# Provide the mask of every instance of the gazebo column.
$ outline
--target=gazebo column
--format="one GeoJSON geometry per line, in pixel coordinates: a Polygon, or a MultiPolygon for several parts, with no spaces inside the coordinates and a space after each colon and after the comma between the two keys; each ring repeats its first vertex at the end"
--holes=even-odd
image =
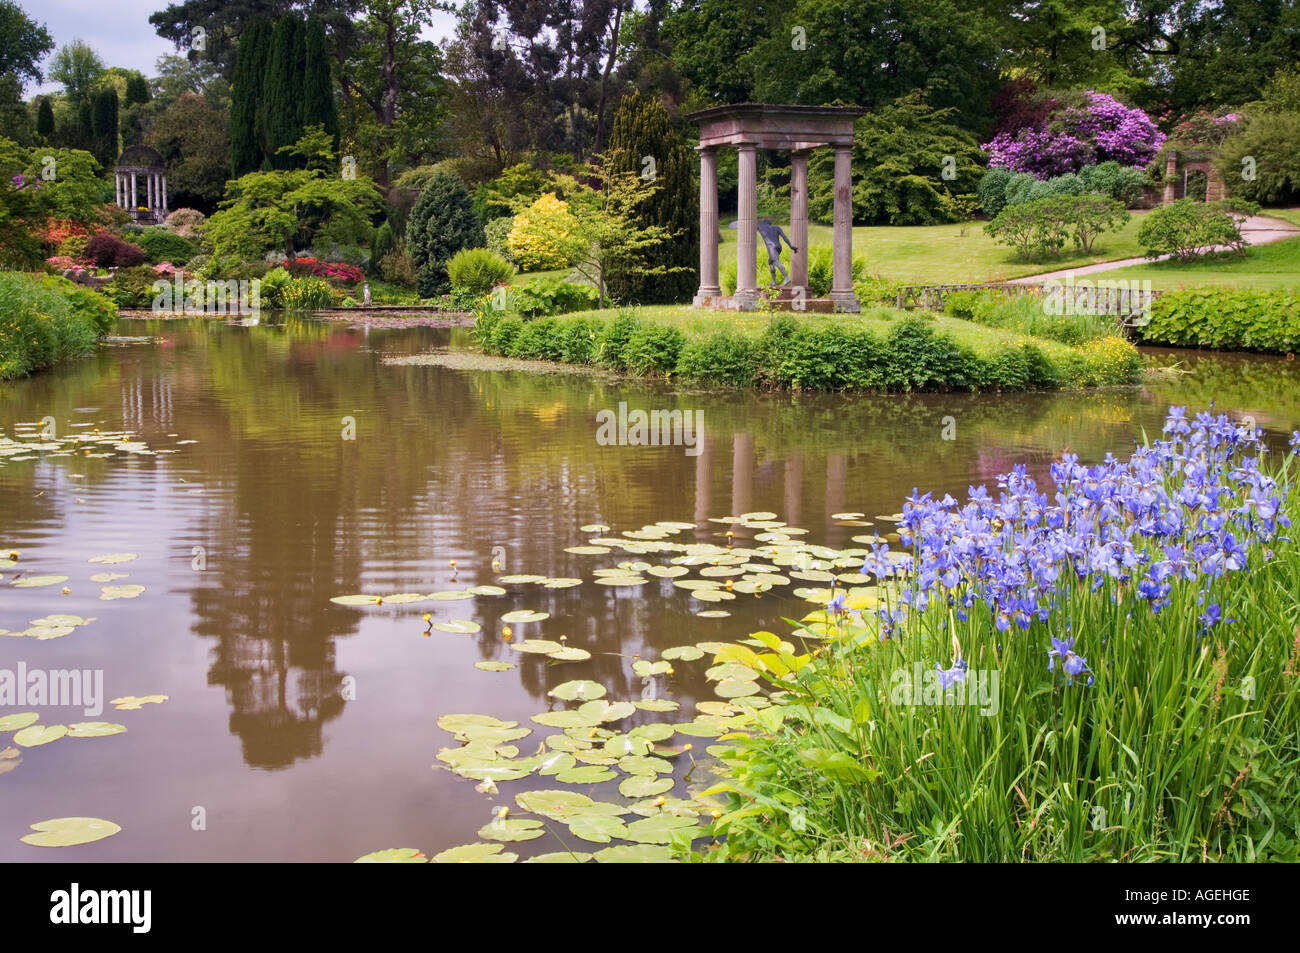
{"type": "Polygon", "coordinates": [[[738,310],[755,310],[757,306],[757,242],[756,145],[752,143],[740,143],[738,147],[739,159],[737,281],[733,299],[738,310]]]}
{"type": "Polygon", "coordinates": [[[166,174],[165,173],[161,175],[161,208],[164,218],[168,210],[167,183],[166,174]]]}
{"type": "Polygon", "coordinates": [[[806,151],[799,150],[791,152],[790,215],[791,236],[794,247],[791,252],[791,286],[806,289],[808,282],[808,215],[807,168],[808,155],[806,151]]]}
{"type": "Polygon", "coordinates": [[[700,284],[693,302],[696,307],[706,305],[710,299],[722,295],[719,281],[718,232],[718,219],[716,173],[717,147],[700,147],[700,284]]]}
{"type": "Polygon", "coordinates": [[[115,173],[114,179],[115,189],[115,203],[119,208],[123,206],[122,197],[122,187],[121,174],[116,172],[115,173]]]}
{"type": "Polygon", "coordinates": [[[137,197],[137,179],[136,174],[133,170],[130,174],[130,199],[131,201],[130,210],[133,214],[138,206],[137,197]]]}
{"type": "Polygon", "coordinates": [[[851,142],[835,143],[834,170],[833,258],[833,278],[830,296],[834,309],[838,311],[859,312],[860,308],[852,286],[852,194],[851,171],[851,142]]]}

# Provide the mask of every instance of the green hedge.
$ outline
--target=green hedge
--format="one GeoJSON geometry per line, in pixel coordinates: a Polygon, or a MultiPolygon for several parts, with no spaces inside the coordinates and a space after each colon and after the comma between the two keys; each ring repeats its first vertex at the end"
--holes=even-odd
{"type": "Polygon", "coordinates": [[[1180,346],[1287,353],[1300,351],[1300,293],[1284,290],[1248,290],[1216,287],[1190,289],[1168,292],[1155,299],[1152,305],[1150,322],[1140,329],[1144,342],[1180,346]]]}
{"type": "Polygon", "coordinates": [[[933,320],[915,314],[885,324],[881,332],[858,325],[803,321],[788,317],[775,317],[759,335],[725,330],[702,336],[688,336],[678,328],[624,311],[609,319],[580,316],[525,319],[506,313],[483,310],[475,327],[476,339],[485,353],[509,357],[591,364],[638,374],[674,374],[685,381],[736,386],[819,390],[920,391],[1024,390],[1136,383],[1142,373],[1142,361],[1135,347],[1119,337],[1100,338],[1078,347],[1046,350],[1030,342],[1001,344],[981,351],[934,329],[933,320]]]}
{"type": "Polygon", "coordinates": [[[0,381],[18,378],[93,349],[100,335],[113,328],[116,313],[112,303],[102,296],[60,277],[9,272],[0,274],[0,381]]]}

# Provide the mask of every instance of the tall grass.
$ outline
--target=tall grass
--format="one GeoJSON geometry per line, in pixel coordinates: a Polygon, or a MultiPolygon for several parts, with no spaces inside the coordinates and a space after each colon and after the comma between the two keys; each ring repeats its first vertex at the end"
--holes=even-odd
{"type": "Polygon", "coordinates": [[[61,277],[0,271],[0,381],[18,378],[93,349],[100,335],[112,328],[116,313],[113,304],[106,298],[61,277]]]}
{"type": "Polygon", "coordinates": [[[1206,414],[1189,423],[1175,407],[1162,440],[1122,461],[1085,468],[1068,456],[1052,468],[1055,489],[1042,494],[1021,470],[1000,477],[998,494],[974,493],[966,504],[913,494],[899,524],[907,553],[874,552],[863,568],[876,585],[836,595],[827,610],[793,623],[808,651],[785,646],[751,661],[782,694],[720,750],[731,810],[717,822],[726,844],[713,857],[999,861],[1228,861],[1297,860],[1300,820],[1300,551],[1286,535],[1300,503],[1289,495],[1294,452],[1271,467],[1255,432],[1206,414]],[[978,704],[960,704],[996,676],[996,690],[978,704]],[[900,688],[919,664],[928,692],[900,688]]]}

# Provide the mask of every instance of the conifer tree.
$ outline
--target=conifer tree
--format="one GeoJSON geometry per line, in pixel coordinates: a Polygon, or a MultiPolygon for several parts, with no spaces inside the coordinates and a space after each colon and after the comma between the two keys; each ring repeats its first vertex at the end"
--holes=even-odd
{"type": "Polygon", "coordinates": [[[107,166],[113,165],[118,154],[118,97],[115,89],[108,87],[96,92],[93,98],[90,122],[90,142],[92,146],[92,152],[102,165],[107,166]]]}
{"type": "Polygon", "coordinates": [[[272,28],[271,20],[257,17],[249,26],[239,43],[233,81],[229,132],[230,140],[232,177],[237,178],[261,168],[264,156],[260,116],[272,28]]]}
{"type": "Polygon", "coordinates": [[[334,151],[338,151],[340,135],[339,120],[334,98],[329,55],[324,27],[321,20],[313,15],[307,19],[303,36],[304,50],[304,70],[302,95],[300,101],[300,121],[304,129],[319,123],[332,138],[334,151]]]}
{"type": "Polygon", "coordinates": [[[36,129],[44,144],[52,144],[55,130],[55,120],[49,96],[43,96],[40,101],[37,112],[36,129]]]}
{"type": "Polygon", "coordinates": [[[304,26],[301,18],[295,15],[286,15],[277,22],[272,32],[264,82],[262,130],[266,155],[272,168],[284,170],[295,167],[297,163],[291,155],[277,152],[280,148],[295,144],[303,135],[300,104],[302,95],[303,74],[302,61],[305,48],[303,40],[304,26]]]}
{"type": "Polygon", "coordinates": [[[611,175],[634,173],[643,180],[653,179],[659,187],[636,208],[633,217],[640,227],[660,226],[673,235],[645,253],[646,260],[675,269],[664,274],[648,274],[636,269],[616,270],[606,279],[611,296],[620,303],[668,303],[689,300],[696,287],[699,256],[698,215],[698,194],[693,181],[693,155],[672,127],[666,110],[658,97],[633,91],[625,95],[616,114],[604,166],[611,175]]]}

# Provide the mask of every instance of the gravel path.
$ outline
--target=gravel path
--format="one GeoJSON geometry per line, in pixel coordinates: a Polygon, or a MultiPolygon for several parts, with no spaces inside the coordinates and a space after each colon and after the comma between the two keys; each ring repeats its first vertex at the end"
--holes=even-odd
{"type": "MultiPolygon", "coordinates": [[[[1242,225],[1242,233],[1251,245],[1260,245],[1300,236],[1300,228],[1282,220],[1263,216],[1252,216],[1242,225]]],[[[1034,284],[1051,279],[1064,278],[1070,275],[1078,276],[1107,271],[1131,265],[1149,264],[1153,260],[1142,257],[1135,257],[1010,279],[1010,283],[1034,284]]],[[[1216,246],[1216,250],[1226,250],[1226,246],[1216,246]]],[[[1155,260],[1162,260],[1171,256],[1167,255],[1155,260]]]]}

